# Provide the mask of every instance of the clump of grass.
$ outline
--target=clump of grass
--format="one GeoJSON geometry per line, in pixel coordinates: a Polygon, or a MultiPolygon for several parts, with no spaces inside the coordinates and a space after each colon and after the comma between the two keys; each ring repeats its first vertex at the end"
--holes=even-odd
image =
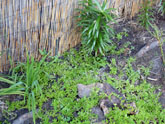
{"type": "Polygon", "coordinates": [[[152,23],[154,19],[153,18],[153,14],[152,10],[151,1],[149,0],[145,0],[142,5],[142,8],[140,10],[140,14],[138,16],[138,20],[141,26],[145,27],[147,30],[152,24],[150,23],[152,23]]]}
{"type": "Polygon", "coordinates": [[[32,109],[33,115],[33,120],[34,124],[37,122],[35,121],[37,112],[36,111],[36,96],[38,95],[42,95],[42,91],[41,87],[39,83],[40,74],[42,73],[41,67],[44,62],[46,57],[42,57],[44,58],[38,63],[39,62],[35,62],[34,57],[31,57],[31,60],[28,54],[27,55],[27,62],[25,63],[19,63],[17,67],[13,68],[12,76],[9,77],[13,79],[14,80],[5,79],[7,78],[0,77],[0,81],[1,81],[10,85],[10,86],[11,87],[7,88],[0,89],[0,96],[7,95],[11,95],[15,94],[16,95],[20,95],[24,96],[24,104],[26,103],[28,107],[29,111],[31,111],[32,109]],[[21,73],[21,75],[18,74],[21,73]]]}
{"type": "Polygon", "coordinates": [[[159,12],[161,12],[162,17],[165,13],[165,1],[161,0],[160,1],[160,3],[161,5],[159,9],[159,12]]]}

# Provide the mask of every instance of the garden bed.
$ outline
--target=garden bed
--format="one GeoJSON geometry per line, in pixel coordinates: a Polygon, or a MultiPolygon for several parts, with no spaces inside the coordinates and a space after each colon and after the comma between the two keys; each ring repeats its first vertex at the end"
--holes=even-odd
{"type": "MultiPolygon", "coordinates": [[[[81,84],[86,85],[96,83],[107,83],[111,85],[121,93],[122,93],[129,102],[135,102],[138,113],[134,115],[127,115],[127,109],[121,109],[117,107],[111,108],[109,113],[104,118],[103,123],[107,124],[114,121],[118,124],[122,122],[130,124],[135,123],[165,123],[165,110],[164,112],[165,104],[165,71],[161,57],[159,46],[155,45],[152,49],[147,50],[144,54],[138,55],[139,51],[144,49],[157,40],[146,30],[138,24],[136,16],[134,19],[122,21],[113,26],[119,37],[113,40],[117,47],[112,47],[104,56],[96,56],[88,55],[83,49],[81,45],[79,45],[75,48],[66,52],[61,57],[48,57],[49,61],[45,61],[41,67],[43,71],[39,76],[40,77],[39,81],[42,88],[43,95],[37,95],[36,98],[38,117],[36,123],[40,123],[47,124],[51,123],[56,124],[76,124],[80,123],[85,124],[90,124],[91,120],[96,117],[91,113],[91,109],[99,104],[99,100],[103,97],[94,92],[90,97],[79,98],[78,93],[77,84],[81,84]]],[[[4,124],[7,123],[13,123],[23,115],[28,113],[30,114],[24,118],[28,118],[24,124],[28,124],[33,122],[32,117],[28,110],[26,105],[23,100],[25,98],[15,95],[2,97],[0,100],[0,123],[4,124]]],[[[165,18],[156,14],[155,19],[156,25],[164,30],[165,30],[165,18]]],[[[9,87],[2,84],[0,88],[9,87]]],[[[165,45],[162,46],[165,53],[165,45]]]]}

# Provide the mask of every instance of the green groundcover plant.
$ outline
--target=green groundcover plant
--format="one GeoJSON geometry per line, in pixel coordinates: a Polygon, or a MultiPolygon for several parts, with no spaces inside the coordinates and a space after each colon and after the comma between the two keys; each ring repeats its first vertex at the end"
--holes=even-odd
{"type": "Polygon", "coordinates": [[[107,50],[108,47],[112,41],[111,42],[110,38],[114,37],[114,32],[113,28],[109,25],[107,25],[111,22],[114,22],[115,15],[112,12],[114,9],[111,8],[107,9],[107,4],[106,0],[103,1],[102,5],[96,0],[80,0],[79,4],[80,8],[78,9],[77,10],[78,16],[76,16],[77,22],[77,27],[79,27],[81,31],[81,37],[82,43],[89,52],[90,53],[94,51],[96,56],[99,53],[103,55],[107,50]]]}
{"type": "MultiPolygon", "coordinates": [[[[127,99],[128,103],[135,101],[137,114],[135,115],[128,115],[131,108],[126,109],[121,105],[122,109],[117,107],[110,109],[110,113],[106,114],[106,118],[102,123],[115,124],[138,124],[145,123],[147,124],[152,123],[156,123],[163,124],[165,121],[165,111],[161,107],[161,105],[158,101],[160,94],[155,94],[156,88],[147,82],[146,79],[149,74],[149,69],[142,66],[139,66],[137,70],[133,70],[132,63],[136,60],[132,58],[127,59],[125,65],[118,65],[116,59],[112,59],[112,62],[107,62],[105,57],[95,57],[86,53],[88,52],[83,49],[83,51],[70,50],[70,52],[63,54],[63,59],[54,58],[55,60],[43,63],[44,67],[41,67],[44,73],[39,73],[40,80],[38,81],[42,82],[42,97],[39,92],[35,94],[35,101],[38,108],[38,114],[43,124],[91,124],[91,119],[95,119],[97,116],[91,113],[92,108],[99,105],[99,100],[103,98],[106,95],[99,95],[95,90],[90,97],[78,98],[77,88],[77,84],[82,84],[86,85],[98,82],[105,82],[110,84],[114,87],[118,89],[127,99]],[[107,67],[107,65],[110,69],[110,71],[105,73],[101,79],[98,78],[99,71],[101,67],[107,67]],[[138,81],[140,85],[135,85],[138,81]],[[46,74],[49,76],[43,76],[46,74]]],[[[22,101],[15,101],[17,102],[8,103],[9,107],[9,111],[14,111],[15,109],[19,109],[23,107],[22,101]]]]}

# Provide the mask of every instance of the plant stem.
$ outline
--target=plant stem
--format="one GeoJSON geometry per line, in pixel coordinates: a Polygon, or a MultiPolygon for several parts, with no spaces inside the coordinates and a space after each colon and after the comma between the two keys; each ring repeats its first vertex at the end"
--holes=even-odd
{"type": "Polygon", "coordinates": [[[157,39],[160,47],[162,58],[163,64],[165,67],[165,59],[163,49],[163,42],[161,43],[160,39],[157,39]]]}
{"type": "Polygon", "coordinates": [[[151,35],[153,35],[157,40],[160,48],[162,61],[163,61],[163,65],[165,66],[165,59],[163,49],[163,40],[161,43],[161,39],[163,35],[163,32],[159,30],[157,26],[155,25],[151,27],[154,29],[154,33],[153,33],[150,31],[149,31],[151,35]]]}

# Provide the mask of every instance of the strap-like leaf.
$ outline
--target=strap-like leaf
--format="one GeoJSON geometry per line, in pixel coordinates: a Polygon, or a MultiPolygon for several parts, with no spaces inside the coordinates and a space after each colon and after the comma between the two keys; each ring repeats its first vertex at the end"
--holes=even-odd
{"type": "Polygon", "coordinates": [[[99,9],[101,12],[102,10],[100,3],[96,0],[94,0],[94,1],[99,9]]]}
{"type": "Polygon", "coordinates": [[[32,93],[32,107],[33,119],[34,124],[36,123],[35,118],[36,120],[35,116],[36,112],[36,108],[35,95],[33,91],[32,93]]]}
{"type": "Polygon", "coordinates": [[[3,82],[10,84],[15,84],[15,82],[14,82],[2,77],[0,77],[0,81],[3,82]]]}

